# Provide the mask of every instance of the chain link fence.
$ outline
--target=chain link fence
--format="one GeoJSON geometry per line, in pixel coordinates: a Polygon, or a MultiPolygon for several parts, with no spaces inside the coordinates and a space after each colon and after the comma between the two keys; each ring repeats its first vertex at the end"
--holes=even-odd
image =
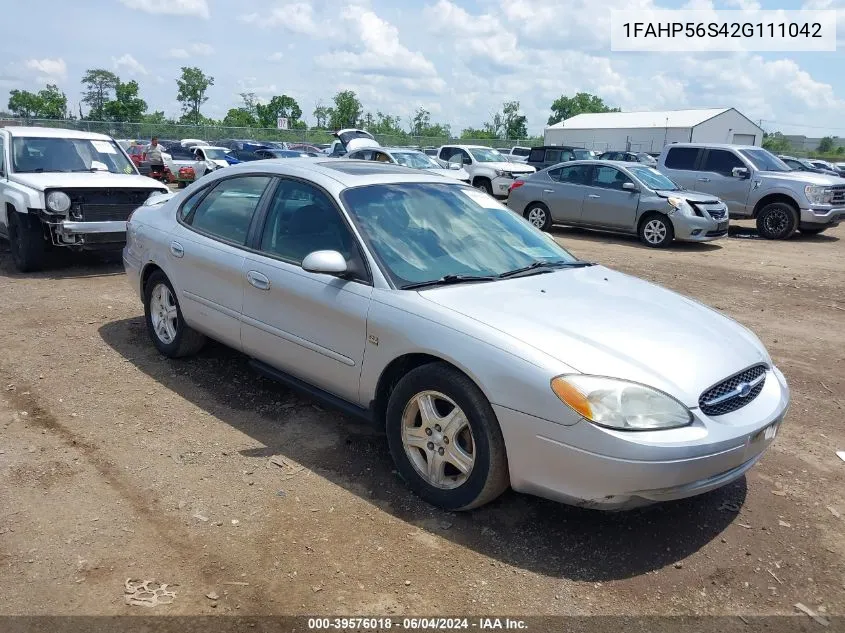
{"type": "MultiPolygon", "coordinates": [[[[273,128],[235,127],[212,125],[188,125],[169,123],[124,123],[84,120],[20,119],[0,120],[0,125],[23,125],[70,129],[105,134],[117,139],[149,139],[155,136],[162,140],[196,139],[211,142],[229,139],[305,143],[313,145],[330,143],[335,139],[330,131],[316,128],[283,130],[273,128]]],[[[460,139],[444,137],[429,137],[406,135],[391,135],[373,134],[381,146],[403,146],[436,147],[451,143],[470,144],[509,149],[514,146],[531,146],[541,144],[541,140],[460,139]]]]}

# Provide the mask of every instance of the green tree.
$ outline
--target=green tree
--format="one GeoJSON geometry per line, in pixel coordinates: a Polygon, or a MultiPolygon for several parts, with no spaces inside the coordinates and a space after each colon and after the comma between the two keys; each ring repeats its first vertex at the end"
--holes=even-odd
{"type": "Polygon", "coordinates": [[[14,116],[25,118],[33,118],[39,115],[42,105],[38,95],[34,93],[24,90],[13,89],[9,92],[10,96],[7,107],[14,116]]]}
{"type": "Polygon", "coordinates": [[[834,137],[828,136],[822,138],[818,146],[817,151],[821,153],[826,154],[833,152],[835,144],[834,137]]]}
{"type": "Polygon", "coordinates": [[[261,127],[271,128],[277,127],[277,119],[280,117],[288,118],[288,124],[291,128],[296,127],[296,123],[302,118],[302,111],[296,100],[289,96],[285,95],[273,96],[267,104],[256,104],[258,120],[261,127]]]}
{"type": "Polygon", "coordinates": [[[573,97],[568,97],[563,95],[554,101],[551,105],[551,115],[548,120],[548,125],[552,125],[556,123],[582,113],[591,113],[620,112],[620,108],[608,107],[600,97],[588,93],[580,92],[573,97]]]}
{"type": "Polygon", "coordinates": [[[359,124],[363,111],[362,105],[355,92],[350,90],[337,92],[333,99],[335,106],[330,110],[329,117],[329,127],[334,130],[338,130],[346,128],[353,128],[359,124]]]}
{"type": "Polygon", "coordinates": [[[163,111],[156,111],[142,115],[141,120],[142,123],[155,124],[163,124],[168,122],[163,111]]]}
{"type": "Polygon", "coordinates": [[[503,103],[502,118],[505,138],[510,139],[523,139],[528,136],[527,129],[527,120],[526,116],[520,113],[520,101],[511,101],[503,103]]]}
{"type": "Polygon", "coordinates": [[[374,134],[378,134],[404,137],[408,134],[401,128],[401,117],[382,113],[380,110],[375,114],[375,121],[368,130],[374,134]]]}
{"type": "Polygon", "coordinates": [[[181,67],[182,73],[181,78],[176,80],[178,87],[177,99],[182,105],[183,121],[197,125],[201,124],[203,120],[200,108],[208,99],[206,95],[208,88],[214,85],[214,77],[205,75],[199,67],[181,67]]]}
{"type": "Polygon", "coordinates": [[[845,154],[845,146],[840,145],[840,146],[837,147],[835,152],[836,154],[837,155],[841,155],[845,154]]]}
{"type": "Polygon", "coordinates": [[[240,127],[257,127],[257,121],[255,117],[244,108],[231,108],[222,121],[223,126],[240,127]]]}
{"type": "Polygon", "coordinates": [[[762,145],[764,148],[775,154],[781,154],[789,152],[792,148],[791,144],[787,138],[780,132],[775,132],[773,133],[764,133],[762,145]]]}
{"type": "Polygon", "coordinates": [[[119,122],[140,122],[147,108],[147,103],[138,96],[139,90],[139,86],[136,81],[132,80],[125,83],[119,81],[115,87],[115,99],[105,103],[103,109],[103,113],[108,120],[119,122]]]}
{"type": "Polygon", "coordinates": [[[497,139],[498,136],[495,132],[491,131],[485,127],[485,129],[478,129],[470,127],[462,130],[460,138],[463,139],[483,139],[488,140],[497,139]]]}
{"type": "Polygon", "coordinates": [[[315,128],[325,129],[331,116],[331,108],[322,104],[319,100],[314,110],[313,115],[315,119],[315,128]]]}
{"type": "Polygon", "coordinates": [[[37,116],[41,118],[54,119],[63,119],[67,118],[68,112],[66,95],[58,89],[57,85],[51,84],[47,84],[45,89],[39,91],[38,96],[41,105],[41,109],[37,116]]]}
{"type": "Polygon", "coordinates": [[[432,124],[429,110],[419,107],[412,118],[410,124],[410,132],[412,136],[449,138],[451,134],[450,126],[443,124],[432,124]]]}
{"type": "Polygon", "coordinates": [[[96,120],[103,120],[105,113],[104,108],[106,103],[111,100],[111,96],[120,82],[119,77],[113,72],[103,69],[87,69],[81,81],[83,85],[83,93],[82,102],[89,106],[88,118],[96,120]]]}

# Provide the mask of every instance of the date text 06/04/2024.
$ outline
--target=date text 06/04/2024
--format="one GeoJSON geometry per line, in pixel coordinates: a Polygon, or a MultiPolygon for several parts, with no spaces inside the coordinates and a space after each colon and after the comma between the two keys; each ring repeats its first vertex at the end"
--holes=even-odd
{"type": "Polygon", "coordinates": [[[382,631],[391,629],[421,631],[472,630],[486,631],[491,630],[527,630],[527,625],[524,620],[512,618],[482,617],[468,618],[410,617],[401,618],[381,617],[362,617],[320,618],[308,618],[308,630],[318,631],[323,630],[329,631],[364,630],[382,631]]]}

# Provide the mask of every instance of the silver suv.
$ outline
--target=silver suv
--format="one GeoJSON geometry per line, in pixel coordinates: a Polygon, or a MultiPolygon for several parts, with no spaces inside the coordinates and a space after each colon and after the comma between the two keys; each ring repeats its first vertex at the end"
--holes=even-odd
{"type": "Polygon", "coordinates": [[[816,234],[836,225],[845,218],[845,179],[833,176],[795,171],[771,153],[760,147],[738,145],[680,143],[665,147],[659,158],[658,169],[684,188],[716,196],[727,204],[732,219],[756,219],[759,234],[766,239],[787,239],[798,229],[803,233],[816,234]]]}

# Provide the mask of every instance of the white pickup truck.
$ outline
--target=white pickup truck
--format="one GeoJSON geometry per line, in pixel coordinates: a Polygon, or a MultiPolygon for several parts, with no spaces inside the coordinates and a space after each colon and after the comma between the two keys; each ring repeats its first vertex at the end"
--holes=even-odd
{"type": "Polygon", "coordinates": [[[438,158],[444,163],[458,163],[468,172],[472,185],[495,197],[504,198],[508,196],[510,187],[517,178],[524,177],[535,172],[535,168],[524,163],[514,162],[494,148],[475,145],[445,145],[440,148],[438,158]]]}
{"type": "Polygon", "coordinates": [[[109,136],[63,129],[11,126],[0,129],[0,235],[9,240],[13,262],[20,272],[42,269],[51,250],[61,248],[76,250],[119,250],[125,244],[126,222],[132,211],[157,195],[169,192],[164,185],[139,173],[122,148],[109,136]]]}

